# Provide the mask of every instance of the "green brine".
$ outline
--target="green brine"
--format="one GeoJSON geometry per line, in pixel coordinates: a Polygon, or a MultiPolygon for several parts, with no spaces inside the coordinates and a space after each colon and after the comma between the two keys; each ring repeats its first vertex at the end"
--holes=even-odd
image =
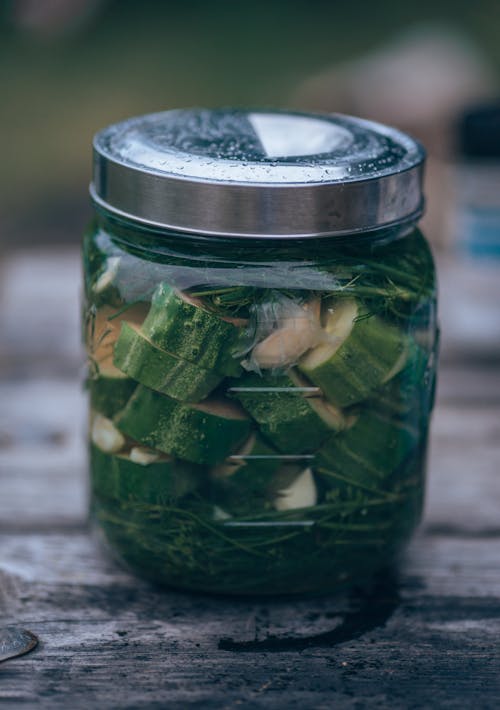
{"type": "Polygon", "coordinates": [[[431,252],[416,224],[422,210],[421,181],[423,151],[416,142],[396,130],[350,117],[271,112],[188,110],[149,115],[109,127],[96,136],[94,180],[90,189],[97,212],[84,240],[84,327],[89,363],[91,512],[111,550],[128,566],[146,578],[177,588],[233,594],[325,593],[351,582],[359,583],[394,561],[421,517],[426,448],[434,391],[437,346],[435,274],[431,252]]]}

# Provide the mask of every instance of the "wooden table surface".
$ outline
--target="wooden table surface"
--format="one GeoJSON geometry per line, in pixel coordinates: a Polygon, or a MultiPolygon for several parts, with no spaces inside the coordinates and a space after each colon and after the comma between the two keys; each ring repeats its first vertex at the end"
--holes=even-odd
{"type": "Polygon", "coordinates": [[[397,575],[381,579],[373,594],[284,601],[219,599],[158,590],[130,576],[107,559],[87,529],[84,435],[85,400],[78,382],[82,369],[77,320],[79,279],[78,255],[74,252],[57,253],[16,253],[0,267],[0,625],[28,629],[39,637],[39,645],[32,653],[0,663],[0,704],[2,708],[316,708],[361,710],[365,708],[500,708],[500,378],[497,358],[486,356],[480,364],[443,363],[434,419],[425,521],[407,553],[397,575]]]}

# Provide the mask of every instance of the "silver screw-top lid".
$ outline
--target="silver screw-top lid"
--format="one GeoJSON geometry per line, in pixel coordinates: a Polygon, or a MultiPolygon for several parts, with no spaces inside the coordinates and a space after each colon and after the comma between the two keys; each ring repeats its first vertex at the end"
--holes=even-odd
{"type": "Polygon", "coordinates": [[[94,142],[94,172],[91,194],[95,202],[115,214],[147,224],[182,232],[243,237],[312,237],[361,232],[416,219],[422,211],[422,170],[425,154],[420,144],[400,131],[372,122],[344,115],[321,115],[269,110],[215,110],[189,109],[169,111],[137,117],[108,127],[96,135],[94,142]]]}

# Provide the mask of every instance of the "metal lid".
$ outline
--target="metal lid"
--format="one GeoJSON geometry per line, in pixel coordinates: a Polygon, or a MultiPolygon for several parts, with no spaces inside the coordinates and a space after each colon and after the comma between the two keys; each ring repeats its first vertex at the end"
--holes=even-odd
{"type": "Polygon", "coordinates": [[[91,194],[96,203],[117,214],[144,223],[178,231],[245,237],[313,237],[365,231],[417,218],[422,210],[422,169],[425,153],[418,143],[403,133],[383,125],[343,115],[319,115],[280,111],[223,109],[219,110],[188,109],[145,115],[112,125],[97,134],[94,140],[94,172],[91,194]]]}

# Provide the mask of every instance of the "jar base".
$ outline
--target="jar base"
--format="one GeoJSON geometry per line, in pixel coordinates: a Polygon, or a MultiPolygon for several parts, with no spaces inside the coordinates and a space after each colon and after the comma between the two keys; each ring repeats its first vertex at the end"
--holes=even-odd
{"type": "Polygon", "coordinates": [[[127,571],[163,589],[214,596],[236,597],[283,598],[318,597],[347,591],[353,588],[369,590],[384,571],[394,569],[402,549],[411,535],[412,529],[407,528],[406,535],[377,544],[367,545],[353,554],[352,546],[338,546],[342,549],[333,552],[330,545],[320,556],[315,535],[301,531],[300,540],[294,556],[296,563],[285,560],[277,547],[272,555],[253,558],[244,550],[240,550],[226,563],[218,551],[210,561],[210,547],[205,537],[200,539],[199,556],[193,558],[193,537],[191,532],[184,550],[175,545],[175,551],[161,545],[160,539],[151,539],[151,531],[144,527],[142,540],[136,531],[130,535],[131,518],[110,521],[108,505],[94,501],[92,515],[93,529],[101,544],[112,558],[127,571]]]}

